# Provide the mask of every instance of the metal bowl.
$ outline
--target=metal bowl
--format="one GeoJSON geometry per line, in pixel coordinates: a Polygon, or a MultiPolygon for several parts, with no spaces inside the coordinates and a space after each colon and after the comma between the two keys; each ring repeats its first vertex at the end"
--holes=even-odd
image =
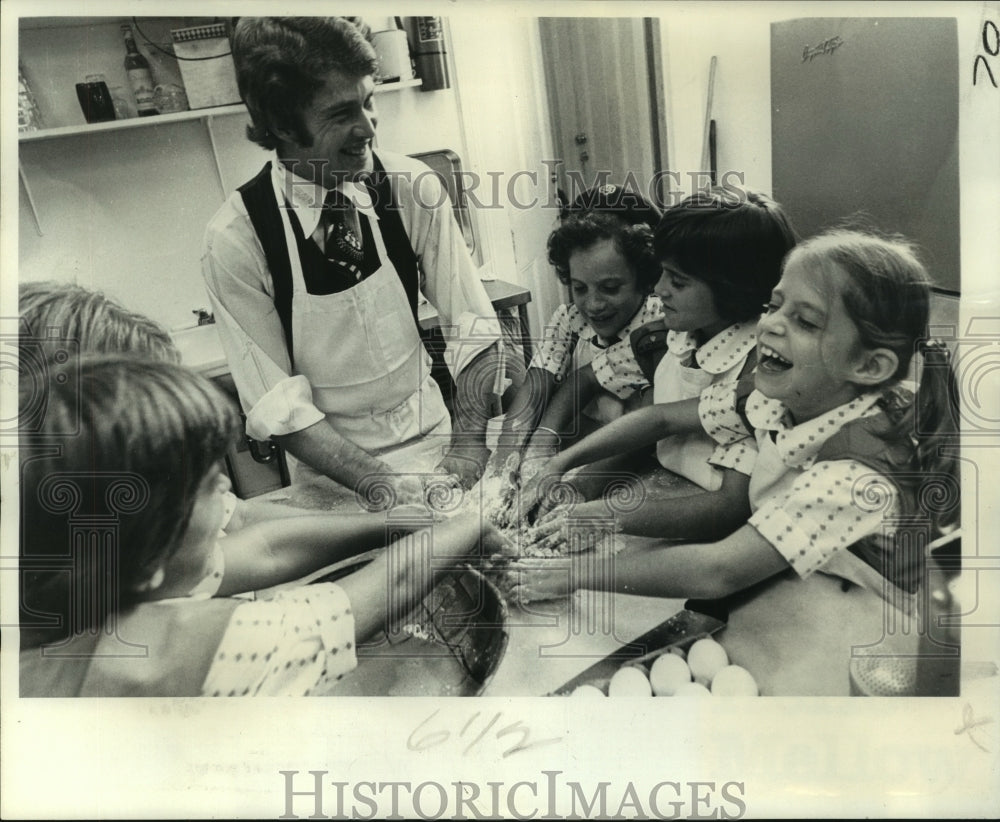
{"type": "MultiPolygon", "coordinates": [[[[508,609],[497,587],[481,573],[470,566],[465,565],[436,573],[440,579],[415,608],[369,640],[357,646],[358,667],[329,690],[330,695],[383,696],[473,696],[481,693],[499,666],[508,642],[508,609]]],[[[316,582],[333,581],[366,564],[367,560],[341,569],[316,582]]]]}

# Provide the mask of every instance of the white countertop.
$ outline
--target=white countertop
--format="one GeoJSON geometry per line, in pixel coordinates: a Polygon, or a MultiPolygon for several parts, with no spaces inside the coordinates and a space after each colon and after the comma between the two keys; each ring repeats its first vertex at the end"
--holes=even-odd
{"type": "Polygon", "coordinates": [[[172,337],[181,354],[182,363],[209,378],[216,377],[229,372],[229,367],[214,323],[171,332],[172,337]]]}

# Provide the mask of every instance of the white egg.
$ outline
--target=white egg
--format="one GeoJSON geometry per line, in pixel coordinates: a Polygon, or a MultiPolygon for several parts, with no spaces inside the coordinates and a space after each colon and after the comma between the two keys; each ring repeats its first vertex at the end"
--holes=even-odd
{"type": "Polygon", "coordinates": [[[687,663],[696,682],[708,686],[717,672],[729,664],[728,656],[724,647],[710,637],[706,637],[695,642],[688,651],[687,663]]]}
{"type": "Polygon", "coordinates": [[[678,687],[674,694],[675,697],[689,697],[712,696],[711,691],[703,685],[697,682],[687,682],[678,687]]]}
{"type": "Polygon", "coordinates": [[[652,695],[650,683],[642,669],[632,666],[626,666],[619,669],[612,677],[609,683],[608,697],[647,697],[652,695]]]}
{"type": "Polygon", "coordinates": [[[602,690],[595,686],[590,684],[582,684],[574,689],[570,696],[577,697],[591,697],[604,698],[605,696],[602,690]]]}
{"type": "Polygon", "coordinates": [[[673,696],[678,687],[691,681],[692,675],[687,663],[680,657],[671,653],[667,653],[660,656],[654,661],[650,671],[649,678],[653,694],[657,696],[673,696]]]}
{"type": "Polygon", "coordinates": [[[753,676],[743,667],[736,665],[728,665],[717,672],[712,681],[711,688],[712,695],[725,696],[748,696],[755,697],[759,695],[759,688],[753,676]]]}

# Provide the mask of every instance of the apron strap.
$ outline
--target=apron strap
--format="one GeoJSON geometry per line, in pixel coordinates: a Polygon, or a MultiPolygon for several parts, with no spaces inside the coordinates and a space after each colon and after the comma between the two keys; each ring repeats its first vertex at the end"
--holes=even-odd
{"type": "Polygon", "coordinates": [[[747,430],[753,435],[754,429],[746,414],[746,403],[755,386],[755,380],[754,373],[758,357],[757,347],[755,346],[748,355],[738,378],[735,401],[736,405],[736,410],[747,430]]]}
{"type": "MultiPolygon", "coordinates": [[[[238,188],[255,231],[263,249],[275,290],[275,306],[283,327],[290,358],[294,363],[291,311],[293,289],[289,254],[278,208],[270,181],[271,164],[269,160],[259,174],[238,188]]],[[[401,219],[399,206],[395,202],[391,186],[391,179],[378,157],[373,155],[373,173],[365,184],[374,205],[386,251],[402,283],[416,324],[420,285],[419,263],[401,219]]]]}
{"type": "Polygon", "coordinates": [[[275,295],[275,306],[283,328],[290,360],[294,366],[291,313],[293,287],[289,254],[279,211],[270,180],[271,164],[269,160],[258,175],[238,188],[254,229],[261,244],[273,283],[275,295]]]}
{"type": "MultiPolygon", "coordinates": [[[[817,462],[851,459],[857,461],[887,478],[895,486],[903,515],[908,518],[920,513],[913,473],[909,468],[910,446],[894,435],[892,420],[884,409],[876,414],[854,420],[843,427],[822,446],[816,458],[817,462]]],[[[873,534],[850,545],[848,550],[877,571],[896,586],[912,594],[917,590],[922,579],[926,557],[924,551],[901,550],[890,556],[885,555],[882,534],[873,534]]],[[[939,534],[932,533],[932,539],[939,534]]]]}
{"type": "Polygon", "coordinates": [[[630,345],[635,359],[648,383],[652,385],[657,367],[667,351],[667,338],[668,330],[663,319],[657,319],[649,322],[632,331],[630,335],[630,345]]]}
{"type": "Polygon", "coordinates": [[[419,262],[402,222],[400,215],[400,208],[395,201],[391,185],[391,180],[378,156],[373,154],[373,174],[364,182],[373,203],[386,251],[403,285],[416,323],[420,283],[419,262]]]}

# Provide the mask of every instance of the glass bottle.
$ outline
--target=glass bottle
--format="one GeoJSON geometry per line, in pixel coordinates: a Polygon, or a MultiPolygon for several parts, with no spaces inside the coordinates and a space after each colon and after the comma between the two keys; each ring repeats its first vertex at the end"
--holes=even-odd
{"type": "Polygon", "coordinates": [[[121,85],[108,85],[113,103],[115,114],[117,120],[124,120],[136,116],[131,110],[130,97],[121,85]]]}
{"type": "Polygon", "coordinates": [[[147,59],[138,51],[130,25],[124,24],[121,28],[127,52],[124,63],[129,82],[136,100],[138,116],[151,116],[159,113],[154,102],[154,92],[155,86],[147,59]]]}
{"type": "Polygon", "coordinates": [[[33,131],[45,127],[33,92],[25,74],[23,66],[19,63],[18,106],[18,124],[19,132],[33,131]]]}
{"type": "Polygon", "coordinates": [[[180,112],[189,110],[189,105],[182,79],[178,76],[179,72],[176,60],[172,60],[161,52],[152,50],[148,57],[153,74],[157,82],[154,88],[153,101],[160,114],[166,114],[180,112]]]}

